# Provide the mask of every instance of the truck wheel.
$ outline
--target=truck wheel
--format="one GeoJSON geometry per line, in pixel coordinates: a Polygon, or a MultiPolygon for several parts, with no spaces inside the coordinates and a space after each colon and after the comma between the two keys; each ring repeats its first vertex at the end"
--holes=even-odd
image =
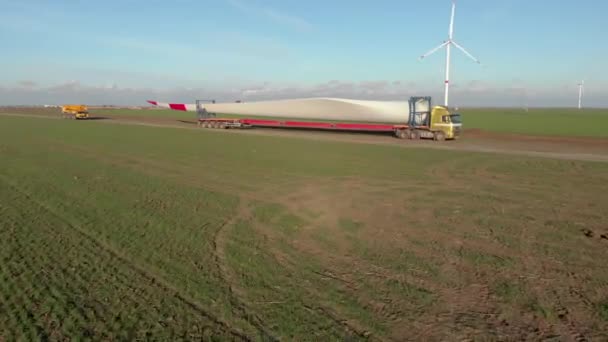
{"type": "Polygon", "coordinates": [[[444,141],[445,139],[445,134],[443,132],[439,131],[440,132],[435,132],[434,136],[434,140],[439,141],[444,141]]]}

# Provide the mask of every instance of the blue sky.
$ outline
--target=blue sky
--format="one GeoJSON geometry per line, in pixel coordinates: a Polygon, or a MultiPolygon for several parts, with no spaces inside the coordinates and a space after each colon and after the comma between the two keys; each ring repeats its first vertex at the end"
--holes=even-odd
{"type": "MultiPolygon", "coordinates": [[[[431,94],[441,101],[444,66],[444,51],[439,52],[421,63],[416,57],[444,41],[447,35],[450,0],[406,1],[379,1],[204,0],[126,0],[84,1],[0,0],[0,39],[3,43],[0,59],[3,70],[0,80],[0,104],[44,100],[80,100],[137,104],[145,98],[155,96],[168,101],[186,101],[207,95],[225,99],[318,96],[335,96],[388,99],[402,99],[414,94],[431,94]]],[[[526,101],[533,105],[568,105],[576,102],[576,81],[584,77],[586,81],[586,102],[598,106],[608,106],[608,74],[605,70],[608,51],[603,39],[608,2],[589,0],[570,1],[526,0],[497,1],[457,0],[455,39],[483,62],[482,66],[473,63],[458,51],[453,54],[453,103],[465,105],[519,105],[526,101]]]]}

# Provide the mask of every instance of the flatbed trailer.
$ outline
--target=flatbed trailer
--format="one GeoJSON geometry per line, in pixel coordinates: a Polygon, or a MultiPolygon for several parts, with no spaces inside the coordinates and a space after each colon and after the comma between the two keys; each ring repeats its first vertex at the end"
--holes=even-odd
{"type": "Polygon", "coordinates": [[[399,138],[406,139],[431,138],[435,140],[444,140],[445,136],[442,131],[432,132],[428,126],[417,126],[413,128],[408,125],[397,125],[385,124],[363,123],[325,122],[286,120],[273,120],[263,119],[241,118],[234,119],[230,118],[198,118],[198,125],[204,128],[227,129],[235,128],[239,129],[246,128],[283,128],[340,131],[363,132],[391,133],[399,138]]]}
{"type": "Polygon", "coordinates": [[[400,139],[432,139],[438,141],[457,139],[461,133],[460,115],[451,113],[444,106],[437,106],[424,112],[417,111],[416,105],[421,99],[428,102],[430,108],[430,97],[411,97],[410,102],[410,113],[408,118],[404,118],[405,124],[394,124],[347,122],[308,121],[288,119],[235,118],[222,118],[213,113],[208,113],[202,105],[197,101],[197,125],[204,128],[223,129],[274,128],[282,128],[339,131],[362,132],[389,133],[400,139]]]}

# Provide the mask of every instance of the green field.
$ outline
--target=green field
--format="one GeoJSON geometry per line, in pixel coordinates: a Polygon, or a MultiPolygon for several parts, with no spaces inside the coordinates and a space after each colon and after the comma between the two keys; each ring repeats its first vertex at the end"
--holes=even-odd
{"type": "Polygon", "coordinates": [[[214,131],[102,124],[91,121],[49,120],[0,116],[0,340],[62,340],[68,337],[97,340],[189,340],[214,337],[218,340],[460,340],[464,338],[534,340],[558,336],[606,340],[608,329],[608,227],[608,164],[498,155],[305,140],[267,136],[218,134],[214,131]]]}
{"type": "Polygon", "coordinates": [[[608,137],[608,109],[554,109],[532,108],[527,111],[520,109],[480,109],[462,109],[463,121],[467,128],[477,128],[489,131],[508,133],[515,133],[537,135],[574,136],[608,137]]]}
{"type": "MultiPolygon", "coordinates": [[[[608,109],[585,109],[580,111],[575,109],[552,109],[532,108],[527,111],[515,108],[496,109],[492,108],[467,108],[459,110],[462,116],[465,129],[480,129],[493,132],[527,134],[536,135],[571,136],[602,137],[608,137],[608,109]]],[[[196,119],[196,113],[167,110],[133,110],[108,109],[104,110],[92,110],[93,115],[107,116],[118,115],[164,117],[169,117],[179,119],[196,119]]],[[[222,117],[238,117],[234,115],[226,115],[222,117]]]]}

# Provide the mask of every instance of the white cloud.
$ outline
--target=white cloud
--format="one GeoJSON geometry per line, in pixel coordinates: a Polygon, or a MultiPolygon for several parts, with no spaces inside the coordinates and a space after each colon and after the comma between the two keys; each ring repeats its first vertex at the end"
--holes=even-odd
{"type": "Polygon", "coordinates": [[[151,53],[164,56],[169,55],[181,56],[186,55],[195,55],[203,52],[203,48],[190,44],[183,44],[174,42],[160,41],[153,41],[131,37],[122,36],[122,37],[113,36],[109,37],[97,37],[96,40],[100,43],[120,49],[129,49],[151,53]]]}
{"type": "Polygon", "coordinates": [[[305,20],[299,17],[293,16],[273,9],[267,8],[262,11],[266,14],[266,16],[270,18],[276,22],[284,25],[289,26],[299,31],[308,31],[313,29],[313,25],[305,20]]]}
{"type": "MultiPolygon", "coordinates": [[[[255,84],[199,86],[164,89],[157,89],[141,87],[124,87],[114,81],[98,85],[86,85],[76,79],[59,84],[43,87],[31,81],[24,81],[10,87],[0,87],[0,105],[25,105],[58,104],[72,102],[85,103],[93,105],[146,105],[146,100],[193,103],[197,99],[213,99],[231,102],[237,100],[248,101],[313,97],[338,97],[377,100],[407,100],[408,96],[429,95],[434,98],[434,103],[441,103],[443,98],[441,87],[413,84],[397,81],[380,80],[376,81],[355,82],[335,80],[307,86],[295,84],[275,84],[268,82],[255,84]]],[[[532,106],[575,107],[577,100],[576,87],[558,85],[550,89],[527,88],[518,85],[501,86],[481,81],[472,81],[451,91],[451,104],[457,106],[532,106]]],[[[585,105],[592,107],[608,107],[607,88],[589,87],[585,95],[585,105]]]]}
{"type": "Polygon", "coordinates": [[[280,25],[286,26],[301,32],[312,30],[314,27],[311,23],[304,19],[287,13],[282,12],[276,9],[267,7],[262,7],[258,6],[238,0],[226,0],[228,4],[237,9],[248,14],[254,15],[268,19],[280,25]]]}
{"type": "Polygon", "coordinates": [[[37,87],[37,83],[33,81],[29,80],[18,81],[18,86],[22,87],[23,88],[29,89],[37,87]]]}

